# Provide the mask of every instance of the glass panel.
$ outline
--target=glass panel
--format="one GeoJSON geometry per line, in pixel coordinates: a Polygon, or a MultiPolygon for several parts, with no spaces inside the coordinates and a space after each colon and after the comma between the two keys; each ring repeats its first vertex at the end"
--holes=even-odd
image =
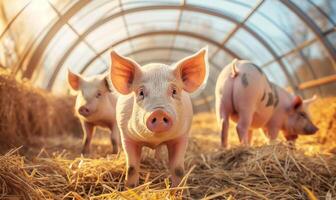
{"type": "Polygon", "coordinates": [[[166,1],[160,0],[122,0],[122,4],[124,9],[126,10],[127,9],[141,7],[151,6],[156,5],[180,5],[181,0],[164,0],[166,1]]]}
{"type": "Polygon", "coordinates": [[[251,7],[255,5],[256,1],[254,0],[245,1],[241,0],[237,1],[220,1],[222,0],[211,1],[189,0],[187,2],[187,4],[189,4],[207,8],[208,9],[216,10],[221,13],[225,13],[226,15],[230,16],[239,21],[242,21],[251,9],[251,7]]]}
{"type": "MultiPolygon", "coordinates": [[[[229,55],[228,53],[223,51],[219,51],[216,56],[212,59],[212,62],[216,64],[220,68],[218,72],[222,70],[222,69],[230,63],[231,63],[234,58],[229,55]]],[[[216,81],[216,78],[217,76],[214,77],[216,81]]],[[[219,74],[220,73],[216,74],[219,75],[219,74]]]]}
{"type": "Polygon", "coordinates": [[[97,29],[96,29],[87,36],[86,39],[97,51],[100,51],[117,42],[123,39],[126,39],[127,33],[125,29],[124,28],[123,22],[121,18],[116,19],[108,22],[103,25],[97,29]]]}
{"type": "Polygon", "coordinates": [[[65,61],[57,75],[52,88],[52,91],[58,94],[61,94],[65,87],[67,86],[63,84],[66,83],[66,77],[67,69],[69,68],[74,72],[79,73],[79,72],[83,65],[87,63],[95,54],[88,48],[86,44],[82,43],[80,43],[76,49],[71,53],[66,61],[65,61]]]}
{"type": "Polygon", "coordinates": [[[85,75],[83,76],[89,76],[97,74],[97,72],[98,72],[102,71],[106,69],[106,65],[105,64],[101,59],[98,59],[94,61],[87,69],[83,74],[85,75]]]}
{"type": "Polygon", "coordinates": [[[279,31],[279,29],[286,30],[290,36],[291,34],[296,44],[299,44],[314,37],[314,35],[304,24],[297,16],[297,15],[287,8],[281,1],[273,0],[267,0],[263,4],[259,9],[257,15],[252,16],[251,21],[247,23],[253,23],[255,27],[263,27],[259,28],[275,40],[280,39],[277,45],[283,48],[284,44],[279,44],[283,41],[286,45],[291,43],[279,31]],[[264,19],[261,18],[261,14],[268,18],[268,22],[264,19]],[[261,19],[263,21],[257,21],[261,19]],[[274,28],[278,26],[279,28],[274,28]],[[271,22],[269,20],[273,20],[271,22]]]}
{"type": "Polygon", "coordinates": [[[48,26],[57,19],[57,15],[46,1],[32,1],[28,6],[11,25],[10,31],[11,37],[17,45],[16,50],[20,55],[24,52],[25,48],[34,38],[38,37],[41,32],[48,26]]]}
{"type": "MultiPolygon", "coordinates": [[[[4,14],[7,22],[10,22],[21,9],[30,2],[30,4],[32,3],[31,0],[23,0],[19,1],[7,0],[1,0],[0,3],[1,6],[2,4],[4,14]]],[[[29,6],[25,9],[27,10],[32,5],[27,5],[29,6]]]]}
{"type": "Polygon", "coordinates": [[[334,47],[335,49],[336,47],[336,32],[332,32],[334,33],[330,33],[327,37],[327,39],[330,41],[328,42],[332,42],[331,43],[334,47]]]}
{"type": "Polygon", "coordinates": [[[322,0],[315,0],[312,4],[308,1],[291,1],[297,6],[315,22],[323,31],[327,30],[333,27],[332,21],[328,20],[333,16],[333,12],[335,14],[336,11],[335,6],[332,5],[336,2],[332,3],[332,1],[328,0],[320,1],[322,0]],[[317,9],[319,8],[323,10],[321,10],[317,9]]]}
{"type": "Polygon", "coordinates": [[[277,63],[274,63],[262,69],[265,73],[269,80],[273,82],[282,87],[286,87],[290,84],[288,84],[286,76],[281,68],[277,63]]]}
{"type": "Polygon", "coordinates": [[[175,41],[174,46],[179,47],[189,47],[187,48],[195,51],[195,52],[202,48],[208,45],[209,55],[211,55],[216,51],[217,47],[213,45],[212,44],[202,40],[198,39],[199,38],[190,37],[182,35],[177,35],[175,41]]]}
{"type": "Polygon", "coordinates": [[[61,14],[65,13],[68,9],[76,3],[79,1],[77,0],[49,0],[49,1],[61,14]]]}
{"type": "Polygon", "coordinates": [[[332,63],[329,58],[329,57],[326,56],[326,53],[324,49],[318,42],[316,42],[311,45],[303,49],[303,53],[308,59],[313,68],[314,71],[317,76],[318,77],[322,77],[334,74],[335,73],[335,69],[333,67],[332,63]]]}
{"type": "Polygon", "coordinates": [[[335,26],[336,23],[336,5],[334,1],[332,0],[311,0],[314,4],[320,8],[330,19],[335,26]]]}
{"type": "Polygon", "coordinates": [[[255,64],[260,65],[265,62],[273,58],[271,54],[261,45],[261,43],[252,36],[246,31],[242,29],[241,28],[234,36],[234,37],[229,40],[226,46],[233,51],[238,55],[240,55],[242,59],[252,60],[255,64]]]}
{"type": "Polygon", "coordinates": [[[179,30],[184,31],[192,32],[194,33],[198,33],[202,36],[204,34],[204,30],[206,30],[206,35],[207,37],[217,41],[218,42],[222,42],[225,36],[228,32],[234,28],[235,24],[229,21],[224,20],[220,18],[198,13],[194,12],[187,11],[183,11],[182,20],[180,25],[179,30]]]}
{"type": "Polygon", "coordinates": [[[60,30],[54,37],[49,44],[45,52],[42,56],[41,60],[39,64],[39,71],[37,72],[38,76],[36,81],[35,79],[35,84],[38,86],[43,88],[46,87],[48,81],[51,77],[51,75],[54,69],[66,50],[67,50],[74,41],[74,40],[78,38],[76,34],[68,27],[70,26],[65,25],[60,30]]]}
{"type": "Polygon", "coordinates": [[[309,68],[308,64],[304,62],[301,58],[298,53],[294,53],[289,55],[283,59],[281,60],[286,64],[286,68],[293,78],[296,77],[298,78],[297,82],[299,83],[314,79],[314,77],[311,70],[309,68]]]}
{"type": "Polygon", "coordinates": [[[251,28],[265,40],[269,43],[272,48],[279,54],[283,54],[291,50],[291,49],[295,47],[294,41],[291,37],[287,30],[283,29],[285,27],[282,27],[275,23],[275,22],[272,18],[268,18],[263,12],[259,12],[255,14],[245,23],[251,28]],[[262,26],[259,25],[262,24],[262,26]]]}
{"type": "Polygon", "coordinates": [[[98,1],[92,1],[69,20],[69,23],[80,33],[82,33],[98,21],[102,19],[109,13],[115,13],[119,11],[120,11],[120,9],[118,5],[118,1],[100,0],[98,1]]]}
{"type": "MultiPolygon", "coordinates": [[[[140,49],[144,49],[146,48],[155,46],[160,47],[164,46],[167,47],[171,46],[171,45],[173,41],[173,35],[153,35],[151,36],[143,37],[135,39],[132,40],[133,47],[135,48],[134,50],[140,49]]],[[[137,59],[136,55],[134,58],[137,59]]]]}
{"type": "Polygon", "coordinates": [[[130,35],[134,35],[145,32],[148,32],[152,30],[175,30],[176,28],[176,23],[178,18],[179,12],[170,10],[166,11],[167,10],[161,10],[157,11],[153,10],[154,11],[146,11],[134,13],[129,14],[125,16],[126,22],[127,23],[130,35]],[[152,17],[155,16],[155,18],[152,17]]]}

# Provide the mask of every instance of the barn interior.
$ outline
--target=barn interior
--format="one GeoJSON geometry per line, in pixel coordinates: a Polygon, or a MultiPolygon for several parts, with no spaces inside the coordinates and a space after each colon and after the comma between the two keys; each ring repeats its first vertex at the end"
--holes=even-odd
{"type": "Polygon", "coordinates": [[[210,199],[336,199],[336,2],[331,0],[248,0],[217,0],[209,1],[187,0],[96,0],[22,0],[18,1],[2,0],[0,6],[0,199],[210,199]],[[155,159],[153,150],[146,148],[142,158],[140,184],[137,188],[125,188],[125,157],[123,153],[114,156],[107,131],[100,128],[94,136],[92,151],[89,155],[81,155],[83,131],[74,111],[75,94],[69,87],[67,81],[67,69],[87,77],[106,72],[110,66],[110,53],[112,49],[143,64],[154,62],[170,65],[208,45],[209,73],[207,84],[199,93],[192,95],[194,115],[185,164],[186,174],[178,188],[170,188],[166,152],[161,152],[161,159],[155,159]],[[234,123],[230,127],[230,149],[220,148],[220,131],[216,121],[214,92],[217,78],[221,70],[235,58],[250,60],[261,68],[270,81],[305,99],[316,95],[317,99],[310,107],[311,118],[320,130],[313,136],[299,136],[295,144],[287,143],[281,134],[276,144],[270,144],[261,130],[254,130],[252,147],[240,146],[234,123]]]}

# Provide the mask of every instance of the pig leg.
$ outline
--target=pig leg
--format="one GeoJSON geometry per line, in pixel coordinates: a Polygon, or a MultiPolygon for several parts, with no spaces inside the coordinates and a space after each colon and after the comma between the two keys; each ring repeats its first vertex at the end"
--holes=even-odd
{"type": "Polygon", "coordinates": [[[269,144],[273,144],[277,142],[276,141],[279,131],[279,129],[275,127],[271,127],[273,128],[269,128],[266,130],[266,134],[269,140],[269,144]]]}
{"type": "Polygon", "coordinates": [[[250,113],[252,112],[242,112],[242,113],[239,117],[238,123],[236,129],[238,133],[239,139],[241,144],[248,146],[249,144],[248,134],[249,130],[252,120],[252,115],[250,113]]]}
{"type": "Polygon", "coordinates": [[[251,145],[252,143],[253,134],[253,130],[249,130],[248,133],[248,144],[251,145]]]}
{"type": "Polygon", "coordinates": [[[187,146],[188,141],[187,136],[183,136],[167,143],[168,152],[169,156],[169,166],[170,172],[172,175],[172,187],[176,187],[181,181],[184,175],[184,158],[187,146]]]}
{"type": "Polygon", "coordinates": [[[89,154],[90,152],[91,141],[93,136],[94,129],[94,125],[90,123],[86,122],[82,122],[83,130],[84,133],[83,144],[82,154],[89,154]]]}
{"type": "Polygon", "coordinates": [[[233,92],[232,94],[233,88],[233,79],[229,78],[225,80],[224,88],[220,89],[220,92],[216,92],[216,109],[217,121],[219,124],[220,129],[221,127],[221,146],[224,148],[228,148],[228,139],[229,123],[229,119],[230,115],[233,111],[233,109],[232,104],[233,106],[232,98],[233,92]]]}
{"type": "Polygon", "coordinates": [[[138,144],[130,140],[125,139],[123,142],[123,146],[126,158],[126,164],[127,168],[126,173],[126,186],[131,188],[137,186],[139,181],[140,159],[141,161],[141,146],[138,144]]]}
{"type": "Polygon", "coordinates": [[[221,144],[223,148],[228,148],[228,137],[229,123],[229,119],[226,117],[222,119],[221,122],[222,127],[221,128],[221,144]]]}
{"type": "Polygon", "coordinates": [[[113,148],[112,151],[113,154],[117,154],[120,150],[120,145],[121,147],[120,140],[120,135],[119,130],[117,125],[115,124],[116,125],[112,125],[111,129],[110,127],[111,132],[110,133],[112,148],[113,148]]]}

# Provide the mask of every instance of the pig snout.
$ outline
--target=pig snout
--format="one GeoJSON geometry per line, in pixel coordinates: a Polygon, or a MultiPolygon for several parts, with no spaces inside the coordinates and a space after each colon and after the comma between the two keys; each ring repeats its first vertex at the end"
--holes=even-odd
{"type": "Polygon", "coordinates": [[[306,126],[304,129],[304,133],[308,135],[311,135],[316,133],[319,129],[314,125],[308,125],[310,126],[306,126]]]}
{"type": "Polygon", "coordinates": [[[83,116],[86,117],[90,115],[91,113],[90,109],[89,108],[85,106],[82,106],[78,109],[78,113],[83,116]]]}
{"type": "Polygon", "coordinates": [[[172,126],[173,121],[171,116],[168,113],[161,109],[158,109],[151,113],[149,117],[148,117],[146,121],[146,125],[149,130],[153,132],[158,133],[164,132],[169,130],[172,126]]]}

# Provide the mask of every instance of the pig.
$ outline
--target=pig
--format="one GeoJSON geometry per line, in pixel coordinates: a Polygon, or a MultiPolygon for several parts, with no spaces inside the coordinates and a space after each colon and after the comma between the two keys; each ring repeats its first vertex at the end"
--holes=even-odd
{"type": "Polygon", "coordinates": [[[117,106],[117,120],[121,135],[122,146],[126,156],[126,187],[135,187],[139,182],[139,172],[142,147],[146,146],[153,149],[161,147],[167,147],[169,160],[168,163],[169,170],[172,175],[171,180],[172,187],[177,186],[180,182],[184,175],[184,158],[188,141],[188,134],[191,124],[193,114],[191,98],[188,93],[193,93],[205,84],[208,70],[207,52],[207,48],[204,48],[195,54],[185,58],[172,65],[168,65],[157,63],[152,63],[141,66],[135,61],[130,58],[124,57],[113,51],[110,53],[111,59],[110,78],[115,89],[121,94],[118,99],[117,106]]]}
{"type": "Polygon", "coordinates": [[[215,90],[215,106],[217,121],[221,130],[221,147],[228,148],[228,140],[229,120],[231,119],[237,123],[236,130],[238,134],[241,144],[250,146],[252,138],[252,128],[262,128],[269,140],[272,144],[276,139],[280,130],[282,130],[285,138],[289,141],[295,141],[299,135],[311,135],[319,130],[312,122],[308,113],[307,109],[309,105],[315,99],[302,100],[301,96],[296,96],[291,94],[284,89],[271,82],[258,66],[249,61],[235,59],[221,71],[217,80],[215,90]]]}
{"type": "Polygon", "coordinates": [[[75,112],[79,119],[81,123],[84,134],[83,141],[83,145],[82,154],[89,154],[90,152],[91,141],[94,133],[97,126],[109,129],[112,146],[112,153],[116,154],[121,150],[120,135],[116,120],[116,104],[118,97],[118,93],[116,93],[111,85],[107,74],[96,75],[91,77],[84,77],[80,75],[74,73],[68,70],[68,81],[69,85],[72,90],[76,91],[77,94],[75,106],[75,112]]]}

